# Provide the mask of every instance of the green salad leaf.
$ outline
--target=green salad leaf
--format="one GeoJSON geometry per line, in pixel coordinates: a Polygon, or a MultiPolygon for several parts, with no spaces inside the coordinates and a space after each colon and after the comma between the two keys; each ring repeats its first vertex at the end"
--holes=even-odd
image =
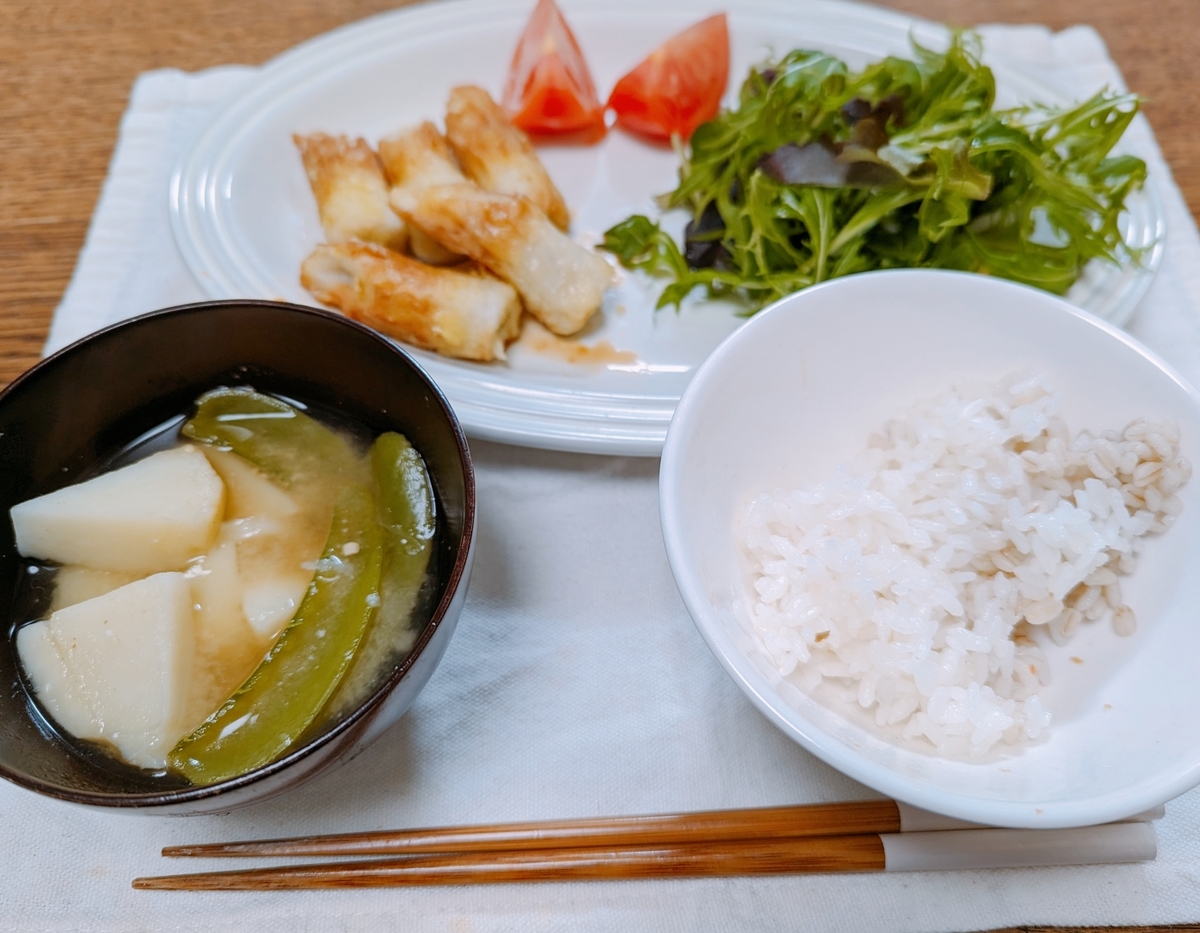
{"type": "Polygon", "coordinates": [[[1145,182],[1146,166],[1139,158],[1110,154],[1139,108],[1139,97],[1103,91],[1072,107],[1031,106],[997,112],[993,73],[980,62],[979,40],[973,33],[956,33],[943,54],[913,44],[914,60],[890,57],[854,73],[841,61],[822,52],[799,50],[752,70],[741,88],[739,106],[698,127],[683,158],[678,188],[659,199],[664,208],[686,208],[692,215],[682,248],[651,219],[637,214],[606,231],[602,245],[628,267],[671,278],[657,305],[678,305],[694,288],[745,298],[753,308],[829,278],[875,269],[921,267],[983,272],[1064,294],[1093,258],[1115,263],[1140,259],[1124,245],[1118,223],[1127,195],[1145,182]]]}

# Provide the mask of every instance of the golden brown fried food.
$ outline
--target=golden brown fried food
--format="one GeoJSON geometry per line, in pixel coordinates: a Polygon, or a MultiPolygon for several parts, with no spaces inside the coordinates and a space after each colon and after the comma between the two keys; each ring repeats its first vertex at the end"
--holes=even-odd
{"type": "Polygon", "coordinates": [[[569,225],[570,218],[565,202],[538,158],[527,136],[511,124],[504,112],[482,88],[462,85],[452,90],[447,104],[446,137],[466,175],[486,191],[525,197],[539,207],[556,226],[565,231],[569,225]]]}
{"type": "Polygon", "coordinates": [[[447,141],[432,122],[426,122],[383,139],[379,145],[379,154],[390,186],[422,188],[440,184],[450,184],[465,181],[465,177],[447,141]]]}
{"type": "Polygon", "coordinates": [[[526,199],[484,191],[472,183],[433,186],[417,192],[402,187],[391,190],[391,206],[411,225],[420,228],[451,249],[469,256],[515,287],[529,312],[554,333],[565,336],[578,332],[601,303],[602,297],[612,278],[612,269],[603,259],[572,241],[548,220],[545,214],[526,199]]]}
{"type": "MultiPolygon", "coordinates": [[[[431,122],[427,122],[384,139],[379,143],[379,153],[389,185],[393,188],[401,187],[416,191],[435,185],[467,182],[446,140],[431,122]]],[[[410,228],[409,250],[417,259],[435,265],[450,265],[464,261],[465,257],[448,249],[419,228],[410,228]]]]}
{"type": "Polygon", "coordinates": [[[481,361],[505,358],[505,345],[518,334],[522,306],[514,289],[473,264],[452,269],[435,268],[390,250],[362,242],[349,242],[335,245],[321,245],[302,263],[301,282],[319,301],[341,310],[344,314],[400,340],[453,357],[481,361]]]}
{"type": "Polygon", "coordinates": [[[299,150],[316,199],[321,223],[328,240],[333,243],[356,239],[379,243],[394,249],[404,249],[408,231],[388,205],[388,188],[380,161],[364,140],[315,133],[306,136],[295,134],[293,139],[299,150]]]}

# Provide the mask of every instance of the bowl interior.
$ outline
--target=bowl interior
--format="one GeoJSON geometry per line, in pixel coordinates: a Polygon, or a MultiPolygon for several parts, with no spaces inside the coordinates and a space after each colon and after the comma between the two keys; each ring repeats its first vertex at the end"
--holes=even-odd
{"type": "MultiPolygon", "coordinates": [[[[222,385],[246,385],[331,411],[375,434],[394,429],[406,435],[425,460],[434,486],[439,516],[434,611],[417,636],[409,660],[425,646],[461,569],[471,520],[471,469],[462,436],[437,389],[399,349],[369,330],[332,314],[267,302],[213,302],[146,315],[87,338],[39,364],[0,395],[0,507],[6,517],[0,524],[0,612],[8,636],[0,650],[0,680],[9,686],[0,696],[0,774],[34,789],[82,802],[117,805],[171,803],[217,792],[228,784],[243,785],[263,772],[274,772],[307,752],[302,747],[252,774],[209,788],[178,787],[100,756],[83,758],[38,724],[20,680],[12,630],[23,607],[13,605],[18,576],[23,572],[7,513],[14,504],[78,481],[144,434],[183,414],[203,391],[222,385]]],[[[359,715],[354,713],[308,743],[308,749],[351,732],[359,715]]],[[[358,712],[380,703],[403,669],[384,682],[358,712]]]]}
{"type": "Polygon", "coordinates": [[[887,739],[865,718],[833,713],[779,675],[754,645],[744,608],[750,592],[732,527],[735,513],[755,494],[823,478],[866,446],[868,434],[913,401],[947,390],[960,377],[996,379],[1021,369],[1047,374],[1063,397],[1061,410],[1071,430],[1120,428],[1137,416],[1180,422],[1183,454],[1195,464],[1200,451],[1200,395],[1132,338],[1048,294],[986,277],[921,270],[851,276],[792,296],[756,317],[717,350],[691,384],[672,423],[662,463],[661,506],[669,557],[688,609],[719,660],[769,719],[819,757],[881,792],[924,808],[979,822],[1013,826],[1069,826],[1122,818],[1169,799],[1200,781],[1200,680],[1193,671],[1200,652],[1200,575],[1186,572],[1200,557],[1200,481],[1193,479],[1179,492],[1186,509],[1168,534],[1148,539],[1136,574],[1122,579],[1122,591],[1140,621],[1136,634],[1122,639],[1105,623],[1086,627],[1064,648],[1044,639],[1054,682],[1040,694],[1055,716],[1046,740],[978,762],[941,760],[928,750],[887,739]]]}

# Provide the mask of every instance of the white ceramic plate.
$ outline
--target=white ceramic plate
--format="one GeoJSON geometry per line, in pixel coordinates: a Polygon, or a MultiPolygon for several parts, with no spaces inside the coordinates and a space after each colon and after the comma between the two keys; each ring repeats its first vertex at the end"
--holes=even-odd
{"type": "MultiPolygon", "coordinates": [[[[276,58],[216,116],[175,170],[169,199],[173,230],[185,260],[211,296],[313,301],[297,280],[300,262],[323,239],[316,207],[290,136],[318,130],[364,136],[372,143],[402,127],[442,116],[450,87],[475,82],[497,95],[533,0],[447,0],[384,14],[314,39],[276,58]]],[[[570,364],[557,347],[518,343],[507,363],[474,364],[413,351],[450,400],[467,431],[474,436],[532,446],[616,454],[658,455],[677,401],[699,363],[742,322],[729,304],[692,299],[681,312],[653,310],[660,284],[624,272],[582,343],[601,347],[593,364],[570,364]]],[[[944,42],[943,28],[873,8],[844,3],[789,0],[730,0],[719,5],[729,12],[732,45],[731,95],[751,65],[799,46],[824,49],[859,67],[888,54],[908,55],[910,36],[928,44],[944,42]]],[[[655,213],[652,196],[675,187],[677,167],[675,154],[614,131],[597,147],[544,147],[540,154],[573,211],[573,237],[590,246],[606,228],[635,212],[655,213]]],[[[564,0],[562,6],[584,50],[601,94],[659,43],[707,12],[689,0],[564,0]]],[[[1091,267],[1070,296],[1077,304],[1113,321],[1127,320],[1146,289],[1161,252],[1161,245],[1141,268],[1091,267]]],[[[1002,61],[992,60],[1004,105],[1033,101],[1066,102],[1061,94],[1002,61]]],[[[1132,246],[1161,242],[1162,221],[1156,198],[1147,193],[1132,202],[1127,237],[1132,246]]],[[[678,236],[684,221],[677,211],[666,226],[678,236]]]]}
{"type": "Polygon", "coordinates": [[[842,278],[793,295],[760,314],[709,356],[682,398],[663,451],[660,479],[662,525],[670,563],[688,610],[715,655],[756,706],[779,728],[826,762],[878,791],[921,808],[988,825],[1047,828],[1084,825],[1125,818],[1173,798],[1200,782],[1200,683],[1195,670],[1200,651],[1200,575],[1193,570],[1200,558],[1200,475],[1181,487],[1184,511],[1167,534],[1147,538],[1135,573],[1121,579],[1122,594],[1139,619],[1136,633],[1122,639],[1107,622],[1085,626],[1065,647],[1043,640],[1053,681],[1038,693],[1054,717],[1044,740],[976,762],[937,758],[930,744],[900,742],[876,730],[871,719],[826,708],[777,672],[755,642],[744,606],[752,595],[732,529],[736,511],[759,492],[822,480],[865,447],[868,435],[900,409],[949,388],[957,378],[996,379],[1025,368],[1048,375],[1062,396],[1062,414],[1071,430],[1121,428],[1136,416],[1180,422],[1182,454],[1195,464],[1200,453],[1200,393],[1128,334],[1048,294],[994,278],[909,269],[842,278]]]}

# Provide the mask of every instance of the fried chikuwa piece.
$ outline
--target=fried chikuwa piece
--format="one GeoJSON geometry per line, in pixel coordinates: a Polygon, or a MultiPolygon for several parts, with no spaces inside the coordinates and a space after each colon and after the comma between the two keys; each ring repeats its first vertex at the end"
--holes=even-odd
{"type": "Polygon", "coordinates": [[[527,136],[511,124],[504,112],[483,89],[472,85],[453,88],[448,99],[446,117],[446,137],[466,175],[486,191],[526,197],[541,209],[556,226],[565,231],[569,225],[570,218],[565,202],[538,158],[527,136]]]}
{"type": "Polygon", "coordinates": [[[437,185],[458,183],[466,180],[447,141],[433,123],[427,121],[383,139],[379,145],[379,154],[390,185],[421,189],[437,185]]]}
{"type": "Polygon", "coordinates": [[[388,188],[379,159],[364,140],[315,133],[306,136],[297,134],[292,137],[298,148],[316,200],[322,226],[329,241],[336,244],[355,238],[378,243],[394,249],[404,249],[408,231],[388,205],[388,188]]]}
{"type": "Polygon", "coordinates": [[[360,241],[320,246],[302,263],[301,282],[318,300],[367,325],[403,341],[450,356],[482,362],[505,357],[505,345],[518,334],[522,306],[513,288],[473,265],[451,269],[433,267],[390,250],[360,241]]]}
{"type": "Polygon", "coordinates": [[[599,305],[612,277],[612,269],[602,258],[572,241],[548,220],[545,214],[526,199],[483,191],[473,183],[434,186],[415,193],[403,188],[391,190],[391,205],[407,222],[422,229],[451,249],[466,254],[515,287],[529,312],[552,332],[566,337],[579,331],[599,305]]]}
{"type": "MultiPolygon", "coordinates": [[[[414,192],[436,185],[467,182],[446,140],[433,124],[428,121],[384,139],[379,143],[379,154],[388,182],[392,188],[405,188],[414,192]]],[[[417,259],[435,265],[450,265],[463,261],[466,257],[450,250],[418,228],[410,228],[409,250],[417,259]]]]}

